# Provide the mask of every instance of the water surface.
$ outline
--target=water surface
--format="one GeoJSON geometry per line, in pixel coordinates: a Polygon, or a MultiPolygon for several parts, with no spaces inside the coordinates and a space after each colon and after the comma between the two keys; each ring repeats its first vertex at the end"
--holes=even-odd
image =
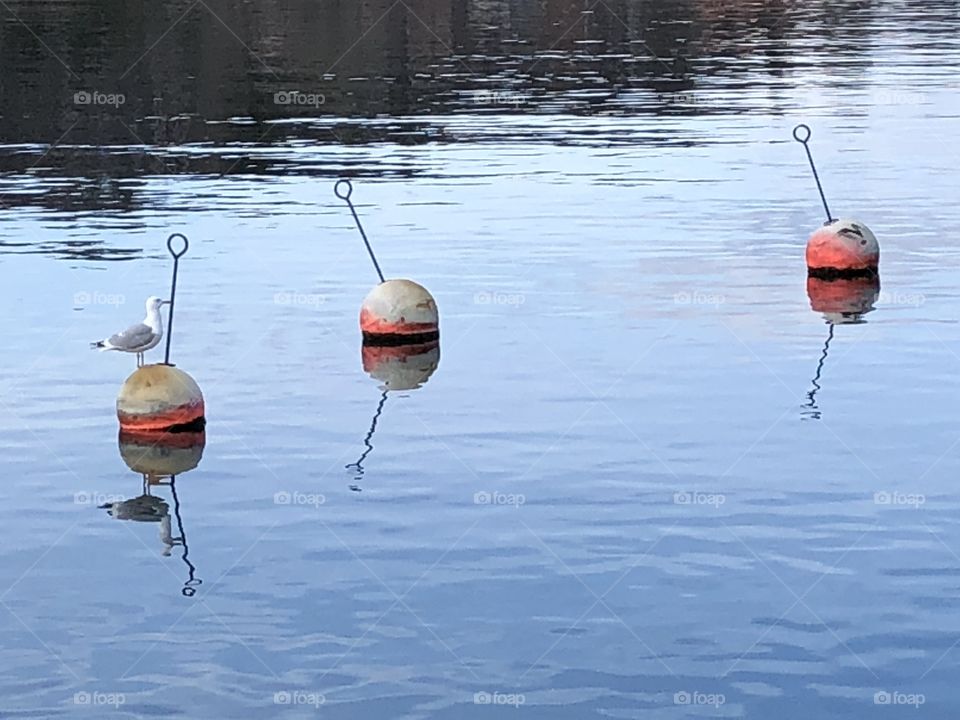
{"type": "Polygon", "coordinates": [[[958,18],[952,2],[747,3],[229,2],[170,3],[10,2],[0,14],[0,203],[2,465],[0,520],[7,531],[0,566],[0,705],[4,717],[437,718],[948,717],[958,709],[960,532],[953,481],[960,469],[955,407],[960,363],[956,182],[958,18]],[[173,485],[151,485],[135,519],[118,520],[96,505],[143,495],[142,449],[118,442],[114,400],[134,358],[89,352],[87,344],[140,318],[145,296],[169,292],[168,233],[190,236],[179,280],[172,360],[202,385],[209,419],[204,444],[155,452],[182,468],[173,485]],[[365,373],[356,312],[376,278],[333,181],[350,176],[359,210],[387,276],[413,278],[430,288],[441,310],[441,342],[365,373]],[[839,293],[840,310],[805,284],[802,243],[824,218],[803,154],[789,133],[806,121],[833,212],[865,221],[881,239],[881,287],[839,293]],[[315,95],[312,106],[278,103],[276,93],[315,95]]]}

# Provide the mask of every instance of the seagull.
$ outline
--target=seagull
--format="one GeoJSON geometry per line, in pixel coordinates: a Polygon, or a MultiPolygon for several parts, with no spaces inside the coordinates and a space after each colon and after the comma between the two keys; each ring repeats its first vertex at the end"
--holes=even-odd
{"type": "Polygon", "coordinates": [[[155,347],[163,337],[163,331],[160,307],[171,303],[152,295],[146,301],[146,316],[143,322],[131,326],[125,330],[113,335],[107,339],[92,343],[90,348],[104,351],[113,350],[137,353],[137,367],[141,367],[143,363],[143,353],[155,347]]]}

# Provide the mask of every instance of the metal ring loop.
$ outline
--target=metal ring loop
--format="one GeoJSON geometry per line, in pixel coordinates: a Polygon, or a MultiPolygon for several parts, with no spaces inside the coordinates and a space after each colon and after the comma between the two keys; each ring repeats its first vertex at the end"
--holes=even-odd
{"type": "Polygon", "coordinates": [[[352,192],[352,185],[350,181],[345,179],[341,179],[336,183],[334,188],[336,196],[342,200],[349,202],[352,192]],[[342,185],[346,186],[345,194],[342,194],[340,189],[342,185]]]}
{"type": "Polygon", "coordinates": [[[173,233],[168,238],[166,244],[167,244],[168,250],[174,259],[178,259],[186,253],[189,247],[189,242],[186,236],[180,233],[173,233]],[[183,242],[183,248],[178,252],[174,250],[173,241],[176,238],[180,238],[183,242]]]}
{"type": "Polygon", "coordinates": [[[812,133],[810,128],[805,124],[800,123],[796,126],[793,131],[793,136],[796,141],[806,144],[810,139],[812,133]],[[806,132],[805,137],[802,137],[798,134],[801,130],[806,132]]]}

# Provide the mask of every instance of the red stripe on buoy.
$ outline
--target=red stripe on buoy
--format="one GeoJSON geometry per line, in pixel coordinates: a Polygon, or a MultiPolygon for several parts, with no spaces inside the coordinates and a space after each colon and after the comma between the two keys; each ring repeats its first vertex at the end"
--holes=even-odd
{"type": "Polygon", "coordinates": [[[402,315],[398,321],[391,321],[378,317],[372,312],[366,308],[361,308],[360,323],[362,333],[372,335],[420,335],[438,332],[438,327],[436,323],[424,322],[408,322],[402,315]]]}
{"type": "Polygon", "coordinates": [[[197,402],[170,408],[148,414],[138,414],[128,413],[118,410],[118,418],[122,429],[129,432],[138,433],[149,432],[153,433],[166,431],[179,426],[187,426],[195,424],[203,420],[205,411],[203,400],[197,402]]]}

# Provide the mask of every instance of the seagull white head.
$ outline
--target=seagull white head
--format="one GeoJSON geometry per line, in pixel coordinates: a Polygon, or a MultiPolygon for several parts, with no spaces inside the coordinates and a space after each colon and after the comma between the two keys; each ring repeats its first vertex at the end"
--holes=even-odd
{"type": "Polygon", "coordinates": [[[156,296],[150,296],[146,301],[146,309],[148,313],[158,312],[161,306],[170,304],[169,301],[164,300],[156,296]]]}

